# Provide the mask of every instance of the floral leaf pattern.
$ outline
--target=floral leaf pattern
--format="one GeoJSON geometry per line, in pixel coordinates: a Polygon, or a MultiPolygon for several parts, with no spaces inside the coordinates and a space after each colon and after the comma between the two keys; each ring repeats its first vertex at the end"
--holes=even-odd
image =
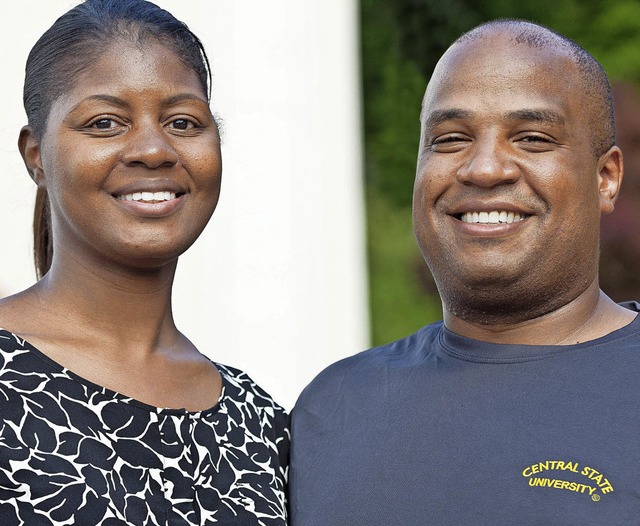
{"type": "Polygon", "coordinates": [[[4,526],[22,525],[187,526],[201,525],[282,526],[286,524],[285,489],[289,442],[288,418],[285,412],[243,372],[217,363],[223,381],[222,397],[214,408],[197,412],[155,408],[88,382],[54,362],[21,338],[0,329],[0,523],[4,526]]]}

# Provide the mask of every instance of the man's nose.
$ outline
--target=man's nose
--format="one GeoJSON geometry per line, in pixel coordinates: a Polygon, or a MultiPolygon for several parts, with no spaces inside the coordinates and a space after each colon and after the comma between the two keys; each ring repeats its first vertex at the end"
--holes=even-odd
{"type": "Polygon", "coordinates": [[[137,165],[142,165],[151,169],[156,168],[174,166],[178,161],[178,155],[175,149],[171,138],[160,124],[149,124],[141,125],[136,129],[135,127],[127,136],[128,141],[122,156],[123,163],[130,166],[137,165]]]}
{"type": "Polygon", "coordinates": [[[488,188],[503,184],[513,184],[520,178],[520,171],[517,164],[509,153],[508,144],[504,144],[500,138],[492,136],[477,140],[469,150],[469,156],[457,172],[457,179],[464,184],[470,184],[488,188]]]}

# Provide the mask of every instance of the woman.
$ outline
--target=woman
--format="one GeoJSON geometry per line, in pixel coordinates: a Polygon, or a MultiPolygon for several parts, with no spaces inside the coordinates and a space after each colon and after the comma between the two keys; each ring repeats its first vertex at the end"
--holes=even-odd
{"type": "Polygon", "coordinates": [[[20,132],[19,147],[29,173],[38,187],[35,223],[35,254],[40,280],[32,287],[0,302],[0,396],[0,523],[5,526],[16,524],[73,524],[198,525],[202,524],[285,525],[284,481],[288,444],[285,413],[242,372],[208,361],[175,326],[171,309],[171,289],[178,258],[198,237],[215,209],[220,190],[221,160],[218,128],[209,108],[210,71],[201,42],[175,17],[145,0],[88,0],[63,15],[36,43],[27,61],[24,94],[28,123],[20,132]]]}

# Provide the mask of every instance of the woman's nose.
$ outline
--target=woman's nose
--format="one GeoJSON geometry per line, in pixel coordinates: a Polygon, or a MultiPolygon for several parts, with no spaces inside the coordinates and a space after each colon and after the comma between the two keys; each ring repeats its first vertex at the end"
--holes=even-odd
{"type": "Polygon", "coordinates": [[[178,162],[178,155],[175,149],[171,138],[160,125],[147,124],[127,135],[128,143],[122,155],[122,161],[127,165],[142,165],[150,169],[173,166],[178,162]]]}

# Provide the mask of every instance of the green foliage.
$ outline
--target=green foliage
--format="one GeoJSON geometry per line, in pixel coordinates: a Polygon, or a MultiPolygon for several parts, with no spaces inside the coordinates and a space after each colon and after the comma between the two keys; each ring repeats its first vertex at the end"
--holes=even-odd
{"type": "Polygon", "coordinates": [[[506,0],[361,0],[361,18],[365,135],[365,163],[368,201],[369,251],[371,288],[372,338],[374,344],[386,342],[408,333],[440,316],[439,304],[419,283],[427,281],[417,263],[418,253],[410,227],[410,209],[419,135],[419,116],[422,97],[431,72],[440,56],[459,35],[484,21],[497,18],[520,18],[538,22],[564,34],[585,47],[601,62],[612,79],[640,83],[640,3],[636,0],[538,0],[534,2],[516,2],[506,0]]]}
{"type": "Polygon", "coordinates": [[[392,200],[399,206],[408,206],[411,202],[413,176],[415,169],[419,129],[418,117],[425,80],[414,62],[406,60],[401,53],[398,31],[394,24],[395,16],[392,3],[375,0],[363,0],[363,20],[362,27],[363,49],[363,79],[366,92],[364,109],[366,152],[366,184],[392,200]]]}
{"type": "Polygon", "coordinates": [[[591,25],[591,31],[581,33],[577,40],[587,49],[602,63],[610,78],[614,81],[625,81],[640,84],[640,49],[639,45],[640,25],[640,4],[635,0],[620,0],[609,4],[596,15],[591,25]]]}
{"type": "Polygon", "coordinates": [[[442,312],[439,297],[414,239],[411,226],[411,207],[398,208],[373,191],[368,198],[368,216],[370,227],[368,234],[370,266],[370,288],[371,314],[374,321],[372,328],[372,340],[375,345],[386,343],[402,337],[420,328],[428,322],[441,318],[442,312]]]}

